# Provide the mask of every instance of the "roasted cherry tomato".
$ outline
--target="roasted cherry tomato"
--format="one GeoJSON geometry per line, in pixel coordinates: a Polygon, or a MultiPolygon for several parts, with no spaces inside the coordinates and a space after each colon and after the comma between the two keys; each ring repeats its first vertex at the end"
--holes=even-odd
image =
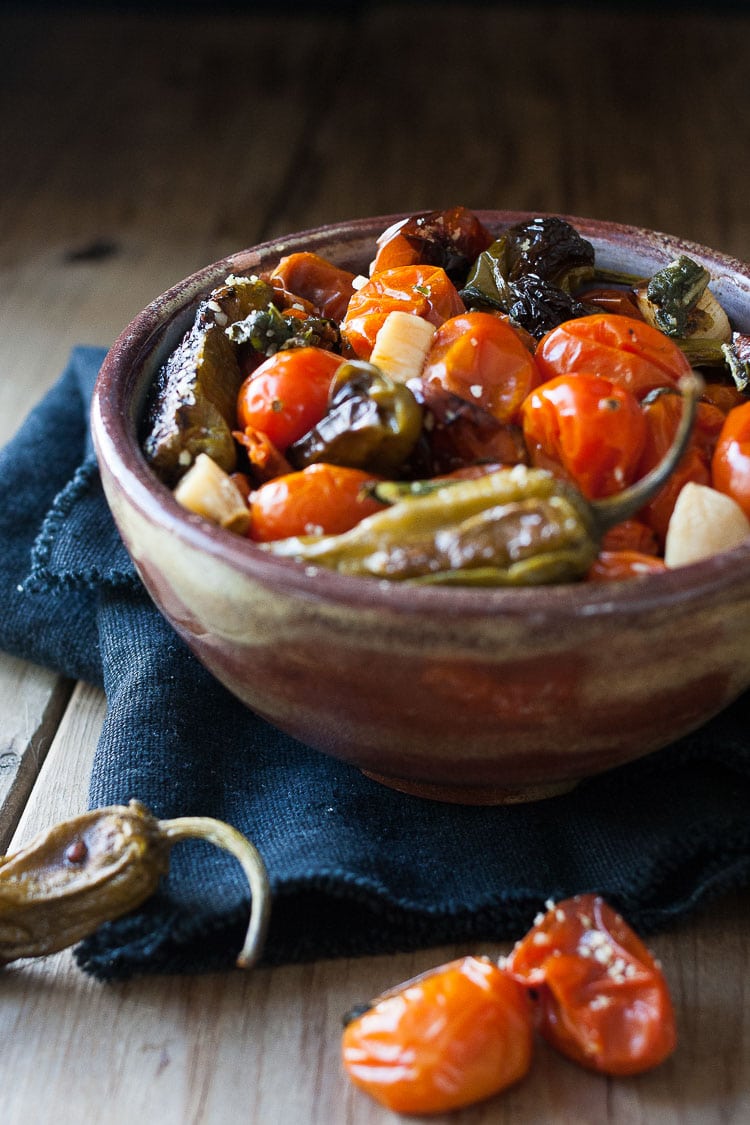
{"type": "Polygon", "coordinates": [[[437,382],[449,391],[481,407],[502,423],[519,422],[521,403],[541,380],[535,361],[521,338],[506,319],[486,312],[469,312],[450,318],[440,326],[434,335],[421,377],[427,382],[437,382]]]}
{"type": "Polygon", "coordinates": [[[338,534],[348,530],[366,516],[382,509],[382,504],[368,496],[364,486],[373,480],[373,476],[360,470],[323,463],[316,463],[300,471],[289,473],[266,482],[251,495],[251,517],[249,537],[257,542],[266,542],[287,537],[317,534],[338,534]]]}
{"type": "Polygon", "coordinates": [[[415,314],[438,326],[448,319],[465,311],[465,307],[456,289],[442,268],[429,265],[408,265],[382,271],[375,275],[353,294],[341,326],[342,337],[358,358],[369,359],[378,332],[390,312],[399,311],[415,314]]]}
{"type": "Polygon", "coordinates": [[[289,294],[297,296],[308,302],[323,316],[338,320],[343,317],[353,292],[354,274],[334,265],[316,254],[309,252],[299,252],[282,258],[269,277],[273,284],[280,284],[289,294]]]}
{"type": "Polygon", "coordinates": [[[732,409],[747,402],[747,395],[741,391],[735,384],[706,379],[701,399],[714,405],[726,415],[732,409]]]}
{"type": "Polygon", "coordinates": [[[750,519],[750,401],[734,408],[727,414],[718,437],[712,460],[712,473],[713,487],[729,496],[736,501],[750,519]]]}
{"type": "Polygon", "coordinates": [[[591,500],[619,492],[635,479],[646,436],[646,424],[638,401],[629,390],[604,378],[585,373],[574,373],[558,377],[537,387],[524,402],[522,409],[523,432],[533,465],[556,472],[576,484],[582,493],[591,500]]]}
{"type": "Polygon", "coordinates": [[[626,551],[634,551],[642,554],[655,555],[659,554],[659,543],[653,530],[640,520],[632,518],[620,522],[607,530],[603,536],[601,545],[603,550],[615,552],[626,551]]]}
{"type": "Polygon", "coordinates": [[[631,1075],[655,1067],[673,1052],[676,1042],[674,1015],[668,988],[661,969],[651,953],[621,917],[599,897],[587,893],[551,906],[513,950],[506,964],[507,971],[533,989],[536,996],[537,1026],[543,1037],[565,1055],[585,1067],[611,1075],[631,1075]]]}
{"type": "Polygon", "coordinates": [[[635,297],[631,291],[615,288],[598,288],[596,289],[589,289],[579,294],[579,298],[582,303],[595,306],[603,312],[630,317],[640,320],[645,320],[639,308],[635,297]]]}
{"type": "Polygon", "coordinates": [[[530,1003],[523,987],[490,960],[468,956],[434,970],[390,992],[348,1023],[342,1037],[342,1065],[353,1082],[390,1110],[410,1114],[435,1114],[466,1106],[489,1097],[523,1078],[530,1066],[533,1036],[530,1003]]]}
{"type": "Polygon", "coordinates": [[[602,550],[586,575],[587,581],[617,581],[662,572],[668,568],[662,559],[652,554],[630,549],[620,550],[602,550]]]}
{"type": "MultiPolygon", "coordinates": [[[[681,489],[689,481],[707,485],[711,485],[711,459],[724,419],[724,414],[713,404],[701,401],[698,405],[688,448],[666,484],[639,513],[639,518],[654,531],[661,547],[663,547],[670,518],[681,489]]],[[[641,404],[647,425],[645,441],[637,476],[642,477],[659,463],[674,441],[682,411],[682,401],[679,395],[670,391],[661,391],[650,396],[641,404]]]]}
{"type": "Polygon", "coordinates": [[[631,391],[639,399],[656,388],[664,386],[674,387],[680,378],[690,372],[690,365],[684,354],[675,342],[645,322],[628,316],[602,313],[567,321],[550,331],[539,342],[535,356],[543,378],[548,379],[571,372],[584,372],[600,376],[631,391]]]}
{"type": "Polygon", "coordinates": [[[464,281],[469,267],[493,240],[492,236],[475,215],[464,207],[458,207],[411,216],[394,224],[385,230],[378,239],[376,256],[371,267],[371,274],[402,265],[425,264],[437,265],[445,269],[451,279],[460,284],[464,281]]]}
{"type": "Polygon", "coordinates": [[[326,411],[331,380],[342,361],[341,357],[323,349],[307,347],[279,351],[261,364],[243,383],[238,394],[237,412],[240,429],[250,428],[266,435],[277,449],[282,452],[322,419],[326,411]]]}

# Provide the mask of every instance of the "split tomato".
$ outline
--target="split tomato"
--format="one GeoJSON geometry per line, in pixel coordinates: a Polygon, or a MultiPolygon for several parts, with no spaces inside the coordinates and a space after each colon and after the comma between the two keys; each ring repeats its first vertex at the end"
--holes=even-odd
{"type": "Polygon", "coordinates": [[[537,467],[546,468],[572,481],[589,500],[611,495],[622,490],[635,479],[646,436],[646,424],[638,401],[627,388],[591,374],[579,372],[558,377],[537,387],[522,404],[522,422],[524,435],[532,463],[537,467]]]}
{"type": "Polygon", "coordinates": [[[750,401],[742,405],[733,408],[727,415],[719,434],[712,460],[712,470],[713,486],[736,501],[750,519],[750,401]]]}
{"type": "Polygon", "coordinates": [[[283,475],[266,482],[251,495],[251,519],[249,537],[257,542],[267,542],[288,537],[315,534],[338,534],[348,530],[365,517],[382,509],[382,504],[366,494],[365,486],[376,478],[360,470],[323,463],[316,463],[302,470],[283,475]]]}
{"type": "Polygon", "coordinates": [[[292,298],[296,296],[311,304],[321,315],[339,321],[343,316],[353,292],[354,274],[338,267],[313,252],[299,252],[283,257],[270,275],[271,282],[276,286],[280,285],[292,298]]]}
{"type": "Polygon", "coordinates": [[[534,387],[541,381],[534,358],[519,335],[505,318],[486,312],[469,312],[448,319],[437,329],[425,361],[422,377],[425,382],[437,382],[447,390],[481,407],[502,423],[513,423],[519,421],[521,404],[534,387]]]}
{"type": "Polygon", "coordinates": [[[618,914],[598,896],[587,893],[552,905],[513,950],[505,967],[509,973],[535,991],[537,1011],[537,1025],[541,1035],[566,1056],[585,1067],[611,1075],[632,1075],[655,1067],[671,1054],[676,1044],[674,1015],[668,988],[661,969],[648,949],[618,914]]]}
{"type": "Polygon", "coordinates": [[[464,277],[470,265],[493,241],[492,236],[475,215],[465,207],[460,206],[440,211],[427,212],[400,220],[385,230],[377,240],[377,252],[371,268],[371,274],[402,265],[425,264],[440,265],[452,277],[464,277]]]}
{"type": "Polygon", "coordinates": [[[264,434],[281,453],[320,421],[326,412],[330,385],[334,374],[342,362],[341,357],[323,349],[311,347],[279,351],[262,363],[243,383],[238,394],[237,407],[238,422],[242,430],[248,429],[264,434]]]}
{"type": "Polygon", "coordinates": [[[525,1076],[531,1063],[533,1033],[530,1003],[523,987],[487,958],[466,957],[433,970],[384,995],[346,1025],[342,1042],[343,1068],[354,1083],[392,1111],[411,1114],[436,1114],[472,1104],[503,1090],[525,1076]]]}
{"type": "Polygon", "coordinates": [[[537,347],[536,358],[543,377],[549,379],[572,372],[584,372],[603,377],[635,394],[639,399],[654,389],[664,386],[674,387],[682,376],[690,373],[690,364],[677,344],[655,328],[630,316],[606,313],[597,313],[564,322],[543,336],[537,347]]]}
{"type": "Polygon", "coordinates": [[[444,269],[436,266],[416,264],[396,267],[382,271],[372,276],[351,298],[341,328],[342,336],[350,349],[361,359],[369,359],[378,332],[391,312],[400,311],[417,315],[439,327],[444,321],[465,311],[463,302],[444,269]]]}

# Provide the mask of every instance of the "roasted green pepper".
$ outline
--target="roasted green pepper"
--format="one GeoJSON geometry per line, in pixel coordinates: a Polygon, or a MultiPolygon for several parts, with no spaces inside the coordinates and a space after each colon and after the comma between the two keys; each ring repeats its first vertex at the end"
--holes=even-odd
{"type": "Polygon", "coordinates": [[[610,527],[634,514],[662,487],[683,454],[688,440],[702,383],[696,375],[682,380],[685,407],[673,446],[658,466],[629,489],[601,500],[589,501],[575,488],[546,471],[521,465],[500,469],[472,479],[408,483],[390,482],[373,485],[373,492],[386,506],[341,535],[298,537],[264,544],[265,551],[356,576],[434,584],[517,586],[572,581],[583,578],[596,557],[603,534],[610,527]]]}
{"type": "Polygon", "coordinates": [[[100,925],[133,910],[153,894],[161,877],[168,872],[171,847],[180,840],[200,838],[227,850],[238,859],[249,882],[252,895],[252,912],[244,944],[237,958],[238,967],[250,968],[260,955],[267,927],[269,906],[268,881],[262,859],[252,844],[231,826],[211,818],[191,817],[159,821],[137,800],[126,805],[99,808],[62,823],[41,834],[17,852],[0,858],[0,966],[19,958],[43,956],[68,947],[93,932],[100,925]]]}
{"type": "Polygon", "coordinates": [[[225,472],[233,471],[236,461],[236,448],[232,437],[237,395],[243,376],[237,357],[237,347],[227,336],[226,329],[233,323],[248,316],[253,309],[266,307],[274,294],[270,283],[256,277],[244,278],[231,276],[198,307],[193,325],[160,370],[147,407],[143,448],[146,459],[163,482],[173,487],[194,462],[199,453],[207,453],[225,472]]]}
{"type": "Polygon", "coordinates": [[[397,471],[410,455],[421,434],[423,412],[413,393],[406,385],[393,380],[372,364],[364,361],[353,361],[342,364],[334,375],[329,394],[329,408],[323,419],[287,450],[287,457],[297,469],[321,461],[382,474],[397,471]]]}

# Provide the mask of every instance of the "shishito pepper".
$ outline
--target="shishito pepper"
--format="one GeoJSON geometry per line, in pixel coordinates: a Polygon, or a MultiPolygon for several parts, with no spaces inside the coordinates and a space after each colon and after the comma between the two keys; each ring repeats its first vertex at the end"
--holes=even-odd
{"type": "Polygon", "coordinates": [[[186,817],[159,821],[141,802],[131,801],[128,805],[99,808],[58,824],[35,838],[18,851],[0,858],[0,966],[20,958],[43,956],[64,949],[94,932],[100,925],[133,910],[153,894],[161,877],[168,872],[170,848],[183,839],[203,839],[229,852],[240,862],[252,890],[252,912],[245,940],[237,959],[237,967],[250,968],[260,956],[268,922],[269,902],[268,880],[262,859],[252,843],[228,824],[208,817],[186,817]]]}
{"type": "Polygon", "coordinates": [[[680,382],[685,405],[673,445],[652,472],[618,494],[589,502],[576,488],[547,471],[518,465],[471,479],[408,483],[390,482],[373,485],[371,493],[388,505],[343,534],[287,538],[262,545],[271,553],[356,576],[430,584],[518,586],[571,581],[583,578],[596,558],[604,531],[634,514],[660,490],[680,460],[690,436],[702,380],[690,374],[680,382]]]}

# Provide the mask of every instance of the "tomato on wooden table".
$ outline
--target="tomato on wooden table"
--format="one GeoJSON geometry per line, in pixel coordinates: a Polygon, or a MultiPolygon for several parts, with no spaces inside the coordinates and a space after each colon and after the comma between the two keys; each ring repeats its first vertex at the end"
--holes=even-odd
{"type": "Polygon", "coordinates": [[[341,328],[342,337],[353,353],[361,359],[369,359],[378,332],[391,312],[400,311],[419,316],[436,326],[466,310],[455,287],[442,267],[418,264],[395,267],[375,274],[352,295],[341,328]]]}
{"type": "Polygon", "coordinates": [[[505,970],[533,989],[536,996],[537,1027],[543,1037],[563,1054],[587,1068],[612,1075],[632,1075],[656,1066],[671,1054],[676,1044],[674,1013],[666,981],[655,958],[624,920],[601,897],[588,893],[552,905],[511,952],[505,970]]]}
{"type": "Polygon", "coordinates": [[[646,423],[637,399],[628,389],[606,379],[582,371],[555,378],[538,386],[524,401],[521,412],[524,436],[533,465],[553,471],[571,481],[590,499],[612,495],[632,483],[636,476],[646,436],[646,423]]]}
{"type": "Polygon", "coordinates": [[[531,1063],[533,1033],[530,1003],[523,987],[487,958],[466,957],[433,970],[384,995],[346,1025],[342,1041],[343,1068],[354,1083],[392,1111],[410,1114],[435,1114],[473,1104],[503,1090],[525,1076],[531,1063]]]}
{"type": "Polygon", "coordinates": [[[321,315],[338,321],[342,319],[353,292],[354,274],[335,265],[312,252],[299,252],[282,258],[270,275],[271,282],[281,285],[288,294],[297,296],[310,303],[321,315]]]}
{"type": "Polygon", "coordinates": [[[721,428],[712,458],[712,478],[714,487],[734,499],[750,519],[750,401],[730,410],[721,428]]]}
{"type": "Polygon", "coordinates": [[[262,363],[243,383],[239,390],[237,402],[237,415],[240,428],[264,433],[277,449],[282,452],[311,429],[326,413],[330,385],[335,372],[343,362],[341,356],[315,346],[279,351],[262,363]]]}
{"type": "Polygon", "coordinates": [[[663,386],[676,386],[681,377],[690,373],[691,367],[683,352],[675,342],[645,322],[629,316],[606,313],[598,313],[565,322],[543,336],[537,346],[536,359],[543,378],[548,379],[571,372],[584,372],[600,376],[630,391],[640,399],[650,391],[663,386]]]}
{"type": "Polygon", "coordinates": [[[522,402],[541,379],[534,359],[521,337],[504,317],[487,312],[475,311],[458,315],[447,320],[437,329],[425,361],[422,377],[425,382],[437,382],[447,390],[485,409],[502,423],[519,422],[522,402]]]}
{"type": "Polygon", "coordinates": [[[340,534],[355,526],[360,520],[382,509],[384,505],[366,494],[365,486],[377,478],[361,470],[324,463],[315,463],[302,470],[277,477],[261,485],[250,497],[251,520],[248,536],[256,542],[266,542],[289,537],[316,534],[340,534]]]}

